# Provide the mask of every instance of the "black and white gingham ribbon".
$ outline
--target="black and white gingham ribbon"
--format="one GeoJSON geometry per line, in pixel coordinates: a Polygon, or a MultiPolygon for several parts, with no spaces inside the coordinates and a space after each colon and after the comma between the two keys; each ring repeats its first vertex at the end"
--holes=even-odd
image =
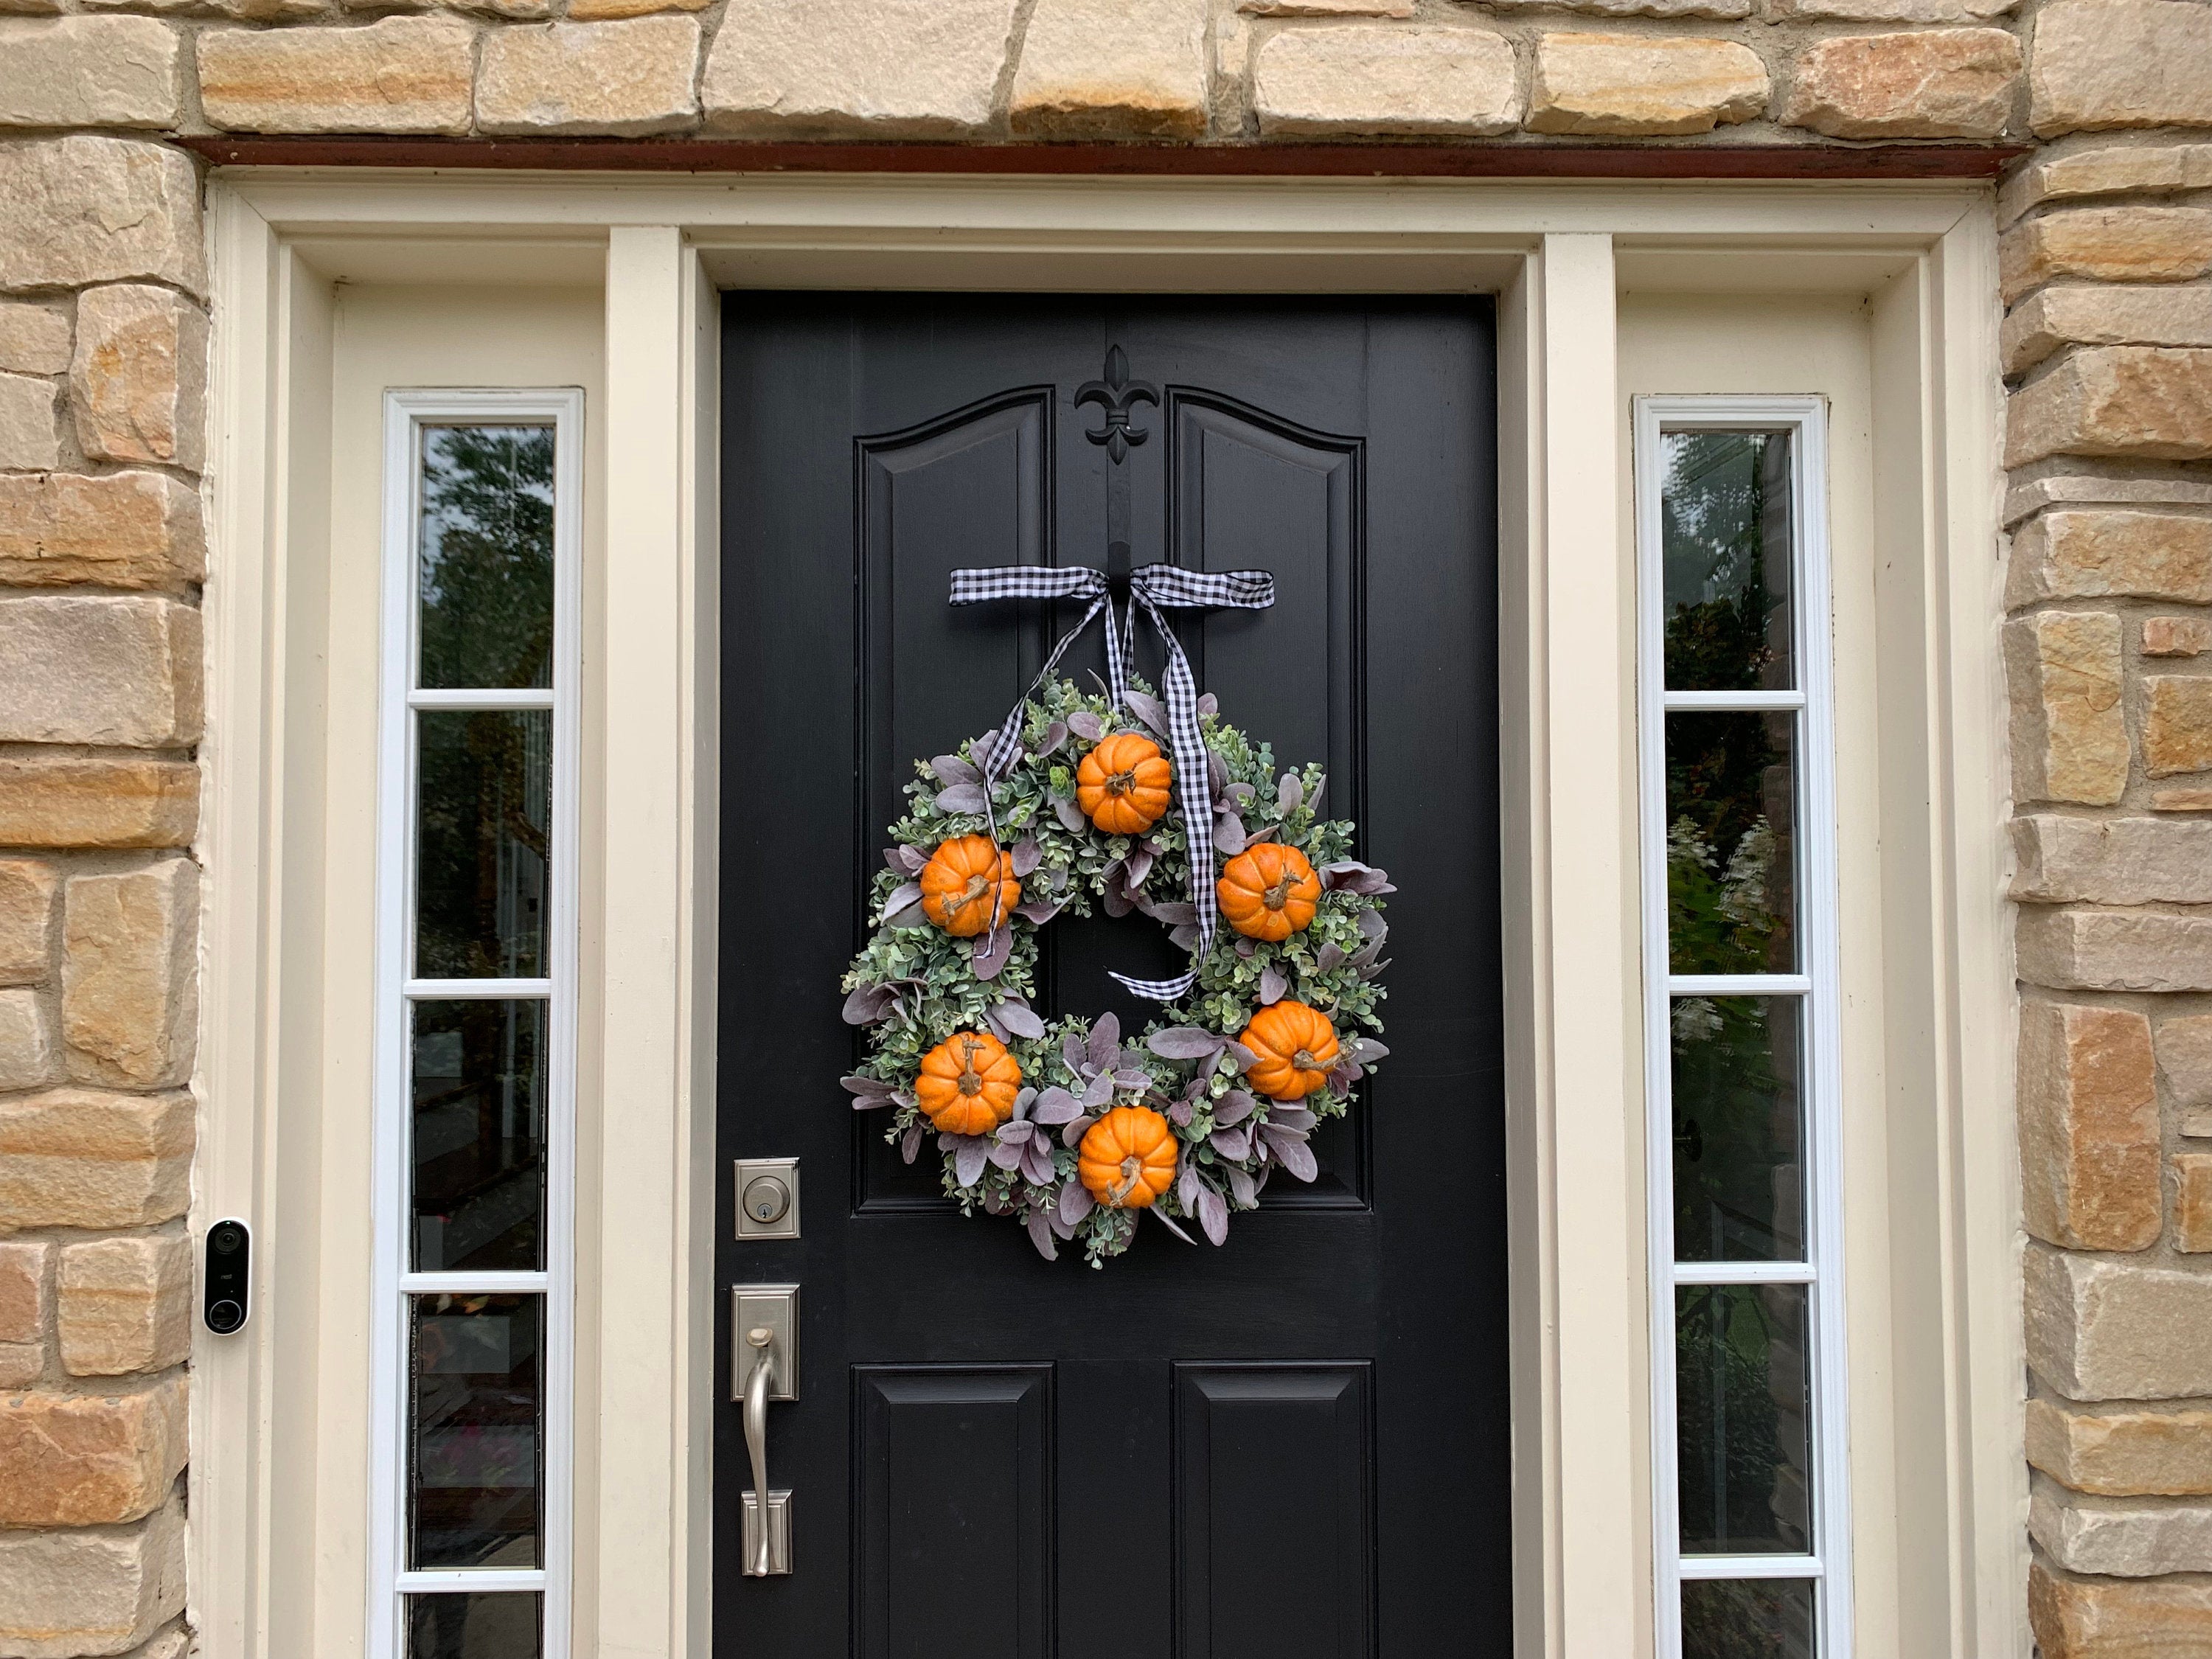
{"type": "Polygon", "coordinates": [[[1163,613],[1164,609],[1267,608],[1275,600],[1272,574],[1261,569],[1206,573],[1158,562],[1131,572],[1127,605],[1117,620],[1106,575],[1094,568],[1023,566],[958,568],[951,572],[951,603],[957,605],[1006,599],[1066,599],[1089,601],[1081,619],[1058,640],[1038,676],[1001,725],[982,764],[985,799],[1019,753],[1024,708],[1030,695],[1051,675],[1070,645],[1104,611],[1109,699],[1115,709],[1126,706],[1127,661],[1133,647],[1135,615],[1140,610],[1156,629],[1167,654],[1164,688],[1176,792],[1182,811],[1189,861],[1190,898],[1197,916],[1199,939],[1192,970],[1173,980],[1147,981],[1115,974],[1112,976],[1137,995],[1164,1002],[1178,1000],[1196,983],[1196,965],[1211,945],[1217,922],[1211,789],[1197,708],[1198,695],[1188,659],[1163,613]]]}

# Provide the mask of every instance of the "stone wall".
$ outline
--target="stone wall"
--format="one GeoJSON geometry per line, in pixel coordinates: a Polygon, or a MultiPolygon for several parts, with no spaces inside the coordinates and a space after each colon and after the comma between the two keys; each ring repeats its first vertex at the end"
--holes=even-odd
{"type": "Polygon", "coordinates": [[[215,133],[1252,141],[1405,137],[1705,143],[2040,140],[2002,192],[2011,550],[2003,651],[2014,691],[2021,1112],[2033,1478],[2032,1620],[2045,1659],[2212,1653],[2212,6],[2197,0],[0,0],[0,1659],[182,1654],[184,1423],[193,1268],[185,1228],[192,1147],[203,521],[199,493],[208,325],[198,165],[167,137],[215,133]]]}

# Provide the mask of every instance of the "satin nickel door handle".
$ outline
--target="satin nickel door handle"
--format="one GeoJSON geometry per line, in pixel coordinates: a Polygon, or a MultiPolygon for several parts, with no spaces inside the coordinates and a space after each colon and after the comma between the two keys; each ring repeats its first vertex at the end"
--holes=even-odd
{"type": "Polygon", "coordinates": [[[742,1404],[742,1424],[750,1468],[751,1485],[742,1495],[741,1553],[744,1577],[784,1576],[792,1571],[791,1491],[769,1488],[767,1470],[768,1407],[771,1401],[797,1399],[796,1285],[736,1286],[732,1299],[733,1391],[742,1404]]]}

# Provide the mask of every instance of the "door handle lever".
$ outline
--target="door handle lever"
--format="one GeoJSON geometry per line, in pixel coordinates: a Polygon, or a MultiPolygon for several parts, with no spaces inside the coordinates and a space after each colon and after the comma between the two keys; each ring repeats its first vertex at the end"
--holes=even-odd
{"type": "Polygon", "coordinates": [[[797,1399],[796,1285],[750,1285],[735,1287],[732,1304],[734,1391],[742,1407],[742,1426],[750,1464],[750,1486],[742,1494],[741,1571],[745,1577],[783,1576],[792,1571],[791,1492],[770,1489],[767,1470],[768,1409],[771,1401],[797,1399]]]}
{"type": "MultiPolygon", "coordinates": [[[[743,1407],[743,1425],[751,1468],[752,1484],[746,1515],[746,1576],[766,1577],[774,1572],[772,1543],[773,1527],[753,1524],[757,1516],[765,1513],[771,1500],[767,1478],[766,1436],[768,1399],[774,1376],[773,1331],[764,1325],[750,1329],[745,1335],[746,1344],[760,1352],[746,1382],[743,1407]]],[[[781,1495],[787,1512],[788,1493],[781,1495]]],[[[780,1571],[789,1572],[787,1559],[780,1571]]]]}

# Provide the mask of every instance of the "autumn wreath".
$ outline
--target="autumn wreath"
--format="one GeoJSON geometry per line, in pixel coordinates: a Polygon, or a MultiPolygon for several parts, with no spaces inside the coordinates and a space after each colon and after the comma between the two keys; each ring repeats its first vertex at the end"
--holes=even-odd
{"type": "Polygon", "coordinates": [[[876,929],[844,976],[846,1019],[867,1030],[867,1055],[844,1083],[858,1109],[889,1111],[886,1136],[911,1164],[933,1135],[946,1192],[963,1210],[1018,1218],[1046,1258],[1078,1239],[1093,1266],[1127,1249],[1146,1212],[1189,1243],[1187,1219],[1216,1245],[1279,1170],[1305,1182],[1318,1173],[1309,1139],[1318,1122],[1347,1112],[1355,1084],[1388,1050],[1365,1031],[1379,1030],[1385,873],[1352,858],[1353,825],[1319,816],[1325,779],[1316,765],[1279,773],[1271,750],[1222,719],[1211,696],[1194,700],[1206,766],[1216,905],[1227,927],[1203,939],[1194,891],[1166,707],[1133,680],[1117,702],[1048,675],[1019,708],[1018,746],[993,732],[918,765],[872,893],[876,929]],[[1115,1014],[1046,1021],[1033,1007],[1039,931],[1061,915],[1090,915],[1096,905],[1112,916],[1144,913],[1196,954],[1194,982],[1139,1033],[1124,1034],[1115,1014]]]}

